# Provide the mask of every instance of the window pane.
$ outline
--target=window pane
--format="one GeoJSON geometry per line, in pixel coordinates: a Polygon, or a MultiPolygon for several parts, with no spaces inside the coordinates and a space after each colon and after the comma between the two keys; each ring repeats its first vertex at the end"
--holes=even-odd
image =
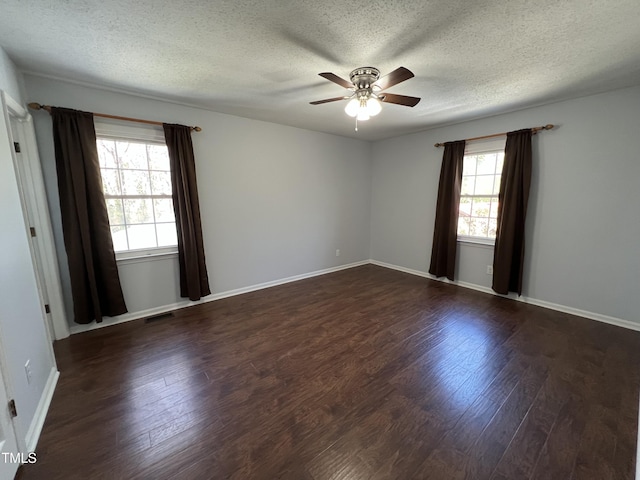
{"type": "Polygon", "coordinates": [[[116,145],[117,151],[120,161],[121,168],[134,169],[148,169],[147,155],[146,150],[146,145],[141,143],[120,141],[116,141],[116,145]]]}
{"type": "Polygon", "coordinates": [[[490,219],[489,222],[489,229],[488,236],[492,238],[496,238],[497,228],[497,220],[495,219],[490,219]]]}
{"type": "Polygon", "coordinates": [[[158,246],[170,246],[177,245],[177,234],[176,227],[175,223],[160,223],[156,225],[158,242],[158,246]]]}
{"type": "Polygon", "coordinates": [[[175,220],[173,205],[172,199],[155,199],[154,202],[155,216],[156,222],[174,222],[175,220]]]}
{"type": "Polygon", "coordinates": [[[473,199],[472,211],[471,214],[475,217],[488,217],[489,215],[491,201],[491,197],[478,197],[473,199]]]}
{"type": "Polygon", "coordinates": [[[494,189],[492,193],[497,194],[499,194],[500,190],[501,175],[497,175],[495,176],[494,185],[494,189]]]}
{"type": "Polygon", "coordinates": [[[148,225],[128,225],[127,230],[129,242],[129,249],[135,249],[150,248],[157,247],[155,228],[154,224],[148,225]]]}
{"type": "Polygon", "coordinates": [[[476,224],[478,219],[476,218],[471,217],[468,219],[469,229],[469,235],[472,236],[480,236],[479,229],[478,229],[476,224]]]}
{"type": "Polygon", "coordinates": [[[120,195],[121,193],[118,171],[114,169],[107,169],[101,168],[101,174],[104,192],[105,194],[110,195],[120,195]]]}
{"type": "Polygon", "coordinates": [[[469,156],[464,156],[463,163],[463,175],[475,175],[476,169],[476,156],[474,155],[467,155],[469,156]]]}
{"type": "Polygon", "coordinates": [[[499,204],[498,199],[497,197],[492,199],[491,205],[490,212],[489,216],[493,218],[497,218],[498,214],[498,206],[499,204]]]}
{"type": "Polygon", "coordinates": [[[117,168],[117,157],[115,147],[115,142],[111,140],[103,139],[97,139],[97,147],[99,159],[100,167],[105,168],[117,168]]]}
{"type": "Polygon", "coordinates": [[[485,237],[489,236],[488,235],[488,219],[484,218],[474,218],[475,226],[475,231],[476,231],[475,235],[485,237]]]}
{"type": "Polygon", "coordinates": [[[125,226],[119,225],[117,226],[111,226],[111,232],[114,250],[116,252],[120,251],[124,251],[128,250],[127,235],[126,236],[125,226]]]}
{"type": "Polygon", "coordinates": [[[149,158],[149,168],[152,170],[159,170],[170,171],[170,165],[169,161],[168,150],[166,146],[162,145],[147,145],[147,147],[149,158]]]}
{"type": "Polygon", "coordinates": [[[459,215],[462,216],[470,216],[471,212],[471,209],[472,199],[470,198],[461,197],[459,207],[459,215]]]}
{"type": "Polygon", "coordinates": [[[496,156],[495,152],[490,154],[483,154],[477,156],[477,175],[494,174],[495,170],[496,162],[496,156]]]}
{"type": "Polygon", "coordinates": [[[121,170],[123,194],[128,195],[148,195],[152,192],[150,192],[149,171],[121,170]]]}
{"type": "Polygon", "coordinates": [[[104,195],[111,198],[105,198],[114,247],[117,252],[142,249],[157,248],[160,236],[160,246],[177,246],[177,233],[173,208],[169,157],[166,145],[156,144],[148,144],[143,140],[96,138],[104,195]],[[150,198],[153,196],[163,196],[169,198],[150,198]]]}
{"type": "Polygon", "coordinates": [[[124,224],[123,204],[121,199],[106,199],[106,203],[109,219],[110,225],[120,225],[124,224]]]}
{"type": "Polygon", "coordinates": [[[123,199],[124,206],[125,218],[127,224],[153,223],[154,219],[153,220],[152,199],[123,199]]]}
{"type": "Polygon", "coordinates": [[[462,178],[461,193],[463,195],[473,195],[474,193],[474,183],[475,177],[473,176],[463,176],[462,178]]]}
{"type": "Polygon", "coordinates": [[[494,151],[475,155],[468,155],[464,157],[463,173],[459,206],[457,231],[459,235],[474,236],[484,238],[495,238],[497,226],[498,200],[501,172],[504,155],[504,151],[494,151]]]}
{"type": "Polygon", "coordinates": [[[504,158],[504,152],[501,152],[497,153],[497,160],[496,173],[500,174],[502,173],[504,158]]]}
{"type": "Polygon", "coordinates": [[[151,171],[151,184],[152,194],[157,195],[171,195],[172,193],[170,173],[168,172],[163,172],[151,171]]]}
{"type": "Polygon", "coordinates": [[[493,194],[494,183],[494,179],[495,179],[494,175],[481,175],[476,177],[475,192],[473,192],[477,195],[489,195],[493,194]]]}
{"type": "Polygon", "coordinates": [[[463,235],[467,236],[470,235],[469,230],[469,217],[464,216],[460,216],[458,220],[457,234],[459,235],[463,235]]]}

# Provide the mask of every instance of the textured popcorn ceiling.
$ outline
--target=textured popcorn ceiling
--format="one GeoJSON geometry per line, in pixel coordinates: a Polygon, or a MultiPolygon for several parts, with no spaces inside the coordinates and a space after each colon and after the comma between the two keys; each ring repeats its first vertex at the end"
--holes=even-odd
{"type": "Polygon", "coordinates": [[[525,1],[499,0],[373,0],[360,3],[330,0],[303,1],[259,0],[154,2],[149,0],[3,0],[0,10],[0,44],[22,70],[145,94],[221,112],[370,140],[374,140],[468,119],[640,83],[640,0],[551,0],[525,1]],[[346,79],[353,68],[374,65],[384,74],[402,65],[413,71],[417,77],[391,88],[388,92],[423,97],[415,108],[384,104],[382,113],[354,131],[353,120],[344,114],[345,101],[311,107],[310,101],[343,95],[346,90],[316,75],[328,70],[346,79]]]}

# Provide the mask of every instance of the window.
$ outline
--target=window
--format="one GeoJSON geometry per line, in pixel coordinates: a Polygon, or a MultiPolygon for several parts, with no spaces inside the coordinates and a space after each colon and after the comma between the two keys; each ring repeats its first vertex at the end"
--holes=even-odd
{"type": "Polygon", "coordinates": [[[96,126],[99,162],[114,248],[118,258],[176,250],[177,240],[175,219],[173,210],[171,181],[168,151],[164,141],[135,138],[120,138],[105,134],[96,126]]]}
{"type": "Polygon", "coordinates": [[[496,237],[498,208],[498,198],[502,168],[504,159],[504,147],[486,151],[487,144],[484,151],[465,154],[464,160],[457,233],[459,238],[463,240],[478,241],[482,243],[493,243],[496,237]]]}

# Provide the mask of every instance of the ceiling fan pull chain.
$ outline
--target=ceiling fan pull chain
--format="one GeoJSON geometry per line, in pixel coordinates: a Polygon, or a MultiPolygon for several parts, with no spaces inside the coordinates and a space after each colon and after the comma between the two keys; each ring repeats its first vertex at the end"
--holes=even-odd
{"type": "Polygon", "coordinates": [[[356,116],[355,121],[355,130],[357,133],[358,129],[358,120],[356,116]]]}

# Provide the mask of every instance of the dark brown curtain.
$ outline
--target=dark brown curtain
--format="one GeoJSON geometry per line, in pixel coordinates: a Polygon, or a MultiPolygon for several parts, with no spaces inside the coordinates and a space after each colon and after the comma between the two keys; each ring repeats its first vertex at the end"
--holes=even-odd
{"type": "Polygon", "coordinates": [[[450,281],[454,279],[457,244],[457,227],[463,164],[465,145],[465,140],[445,143],[443,158],[440,175],[431,259],[429,272],[437,277],[446,276],[450,281]]]}
{"type": "Polygon", "coordinates": [[[532,171],[531,128],[507,133],[504,163],[502,172],[499,197],[498,224],[494,254],[493,290],[501,294],[506,294],[510,291],[522,294],[522,286],[523,266],[525,247],[525,223],[532,171]]]}
{"type": "Polygon", "coordinates": [[[191,137],[191,131],[190,127],[180,125],[164,124],[164,134],[169,153],[171,173],[173,201],[178,239],[181,296],[194,300],[210,294],[205,258],[196,180],[195,162],[191,137]]]}
{"type": "Polygon", "coordinates": [[[51,111],[60,202],[64,239],[68,260],[74,309],[74,321],[82,325],[94,321],[101,322],[103,315],[116,316],[127,312],[118,274],[101,179],[93,118],[93,114],[67,109],[52,107],[51,111]]]}

